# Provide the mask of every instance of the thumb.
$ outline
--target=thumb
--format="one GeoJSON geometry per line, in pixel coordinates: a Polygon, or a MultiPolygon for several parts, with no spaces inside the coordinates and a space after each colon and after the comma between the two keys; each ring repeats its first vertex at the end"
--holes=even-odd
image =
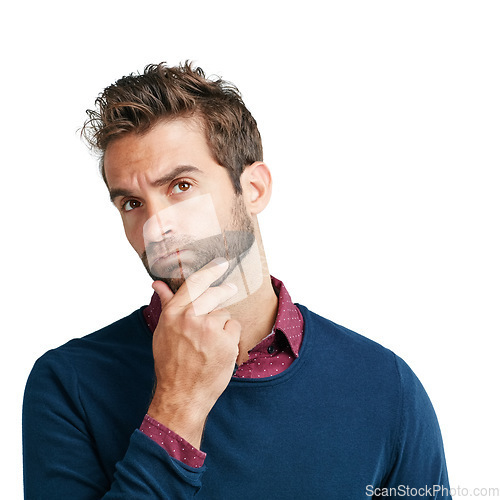
{"type": "Polygon", "coordinates": [[[157,280],[152,283],[152,287],[159,297],[161,302],[162,310],[170,301],[173,298],[174,294],[171,290],[166,283],[157,280]]]}

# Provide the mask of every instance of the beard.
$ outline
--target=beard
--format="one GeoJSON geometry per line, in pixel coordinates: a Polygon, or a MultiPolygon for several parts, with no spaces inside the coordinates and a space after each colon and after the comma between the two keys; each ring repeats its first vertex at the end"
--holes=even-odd
{"type": "Polygon", "coordinates": [[[149,243],[142,255],[141,259],[148,273],[153,280],[164,281],[175,294],[187,277],[197,271],[216,258],[222,257],[229,261],[229,266],[225,273],[210,286],[218,286],[224,281],[247,254],[255,241],[255,234],[253,221],[247,213],[240,196],[236,196],[232,210],[233,216],[228,228],[222,230],[222,233],[198,240],[191,237],[167,237],[162,241],[149,243]],[[175,253],[164,263],[157,263],[158,258],[175,253]],[[191,259],[185,260],[185,255],[192,255],[191,259]]]}

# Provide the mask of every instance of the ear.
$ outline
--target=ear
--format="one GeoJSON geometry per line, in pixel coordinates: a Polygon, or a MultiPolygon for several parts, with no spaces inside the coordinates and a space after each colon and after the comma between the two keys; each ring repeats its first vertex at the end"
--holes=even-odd
{"type": "Polygon", "coordinates": [[[266,164],[262,162],[256,162],[246,167],[241,176],[241,182],[245,203],[251,215],[255,215],[259,213],[266,207],[270,200],[272,189],[272,179],[270,171],[266,164]]]}

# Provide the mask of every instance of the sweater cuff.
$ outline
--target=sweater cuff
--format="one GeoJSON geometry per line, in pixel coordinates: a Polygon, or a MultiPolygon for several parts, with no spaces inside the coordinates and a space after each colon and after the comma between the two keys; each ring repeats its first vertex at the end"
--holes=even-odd
{"type": "Polygon", "coordinates": [[[199,468],[203,466],[206,455],[207,454],[195,448],[180,436],[148,415],[147,414],[144,418],[139,430],[163,448],[171,457],[192,468],[199,468]]]}

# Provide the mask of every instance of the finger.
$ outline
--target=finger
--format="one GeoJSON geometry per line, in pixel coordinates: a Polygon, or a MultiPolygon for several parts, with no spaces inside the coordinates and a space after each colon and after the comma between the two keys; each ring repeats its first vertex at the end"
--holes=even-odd
{"type": "Polygon", "coordinates": [[[227,309],[217,309],[206,315],[209,320],[211,325],[213,325],[214,330],[222,332],[227,321],[231,320],[231,315],[227,309]]]}
{"type": "Polygon", "coordinates": [[[223,308],[218,308],[220,309],[216,309],[210,313],[208,314],[212,317],[217,319],[220,323],[223,329],[226,322],[231,319],[231,315],[228,310],[223,308]]]}
{"type": "Polygon", "coordinates": [[[174,296],[174,294],[171,290],[166,283],[157,280],[153,282],[152,287],[157,294],[159,295],[162,307],[163,310],[174,296]]]}
{"type": "Polygon", "coordinates": [[[227,269],[229,265],[228,261],[223,258],[216,258],[199,270],[189,276],[176,293],[175,300],[181,306],[186,306],[195,300],[204,292],[209,288],[211,284],[222,276],[227,269]]]}
{"type": "Polygon", "coordinates": [[[230,335],[232,336],[236,336],[238,340],[239,340],[241,333],[241,324],[236,320],[232,319],[228,319],[225,324],[224,327],[224,331],[230,335]]]}
{"type": "Polygon", "coordinates": [[[192,303],[195,316],[207,314],[215,310],[219,306],[235,295],[238,291],[238,288],[233,283],[223,283],[222,285],[215,287],[211,287],[206,290],[192,303]]]}

